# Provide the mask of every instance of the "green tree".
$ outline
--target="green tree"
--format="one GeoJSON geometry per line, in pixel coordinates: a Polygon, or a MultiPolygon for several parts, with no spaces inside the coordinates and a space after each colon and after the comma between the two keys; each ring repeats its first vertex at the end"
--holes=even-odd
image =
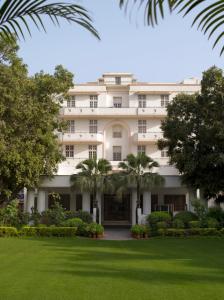
{"type": "Polygon", "coordinates": [[[72,24],[72,23],[77,24],[90,31],[95,37],[100,38],[96,30],[92,25],[92,21],[86,9],[79,5],[66,2],[53,2],[46,0],[5,0],[0,7],[0,35],[4,40],[10,41],[15,40],[15,38],[19,39],[21,36],[25,39],[25,31],[31,35],[31,31],[30,26],[31,23],[40,30],[43,29],[46,33],[46,28],[44,24],[47,16],[51,20],[53,24],[59,26],[61,20],[65,20],[72,24]]]}
{"type": "Polygon", "coordinates": [[[215,67],[212,67],[203,73],[201,93],[193,95],[180,94],[168,105],[166,118],[162,123],[161,127],[164,132],[164,139],[159,141],[159,149],[167,148],[170,158],[171,164],[175,165],[181,174],[183,183],[196,189],[198,188],[204,191],[204,195],[209,197],[218,195],[220,191],[223,191],[224,181],[224,87],[224,79],[222,70],[215,67]]]}
{"type": "Polygon", "coordinates": [[[113,189],[113,184],[110,175],[112,168],[110,162],[105,159],[98,159],[100,160],[92,159],[87,159],[77,165],[75,169],[80,170],[80,172],[71,176],[71,180],[73,184],[73,186],[76,190],[80,190],[82,192],[88,192],[92,195],[93,199],[93,207],[98,208],[97,192],[104,193],[102,192],[108,191],[113,189]]]}
{"type": "Polygon", "coordinates": [[[164,184],[164,178],[160,175],[158,173],[152,172],[153,168],[157,167],[160,165],[151,158],[144,154],[139,154],[136,156],[133,154],[129,154],[124,161],[119,163],[119,168],[123,170],[118,174],[118,178],[117,182],[120,182],[120,189],[122,192],[131,187],[135,187],[137,192],[137,198],[136,209],[140,208],[140,204],[141,204],[140,200],[141,194],[144,189],[152,189],[153,187],[160,186],[164,184]]]}
{"type": "Polygon", "coordinates": [[[32,188],[38,186],[41,175],[52,176],[56,170],[58,164],[63,158],[58,144],[56,131],[61,131],[64,125],[57,118],[60,107],[60,97],[53,97],[56,95],[65,96],[68,90],[73,84],[73,75],[61,66],[56,66],[54,75],[45,74],[41,72],[30,77],[26,66],[17,55],[18,46],[14,43],[9,45],[7,42],[0,40],[0,203],[6,202],[10,201],[16,197],[19,191],[25,187],[32,188]]]}
{"type": "MultiPolygon", "coordinates": [[[[126,11],[130,6],[132,10],[135,5],[138,9],[143,8],[144,12],[145,22],[152,27],[158,24],[159,20],[164,18],[167,9],[171,13],[175,12],[184,14],[182,16],[186,16],[193,12],[196,12],[196,16],[194,17],[192,25],[196,25],[204,34],[207,34],[209,39],[215,35],[216,37],[215,42],[214,40],[213,48],[223,39],[224,35],[223,29],[224,19],[224,8],[223,1],[218,0],[214,1],[208,0],[200,0],[202,1],[194,0],[136,0],[119,0],[120,4],[120,7],[125,7],[126,11]]],[[[220,50],[220,56],[224,50],[224,46],[220,50]]]]}

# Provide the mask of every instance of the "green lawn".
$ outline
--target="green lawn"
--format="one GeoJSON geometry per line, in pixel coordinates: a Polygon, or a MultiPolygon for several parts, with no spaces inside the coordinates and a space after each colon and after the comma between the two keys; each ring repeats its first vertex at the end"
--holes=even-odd
{"type": "Polygon", "coordinates": [[[207,300],[216,300],[224,299],[224,238],[215,238],[169,239],[154,239],[138,241],[104,241],[100,240],[52,238],[39,239],[17,238],[0,238],[0,300],[14,299],[31,300],[66,299],[99,300],[104,299],[139,300],[143,299],[152,300],[170,300],[181,299],[196,300],[200,299],[207,300]]]}

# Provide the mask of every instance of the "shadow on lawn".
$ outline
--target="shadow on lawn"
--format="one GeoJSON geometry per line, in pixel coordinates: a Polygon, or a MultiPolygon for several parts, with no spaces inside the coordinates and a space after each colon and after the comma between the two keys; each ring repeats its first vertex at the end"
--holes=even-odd
{"type": "MultiPolygon", "coordinates": [[[[124,279],[145,282],[154,282],[171,284],[192,282],[211,283],[224,283],[224,240],[222,239],[154,239],[146,241],[97,241],[85,239],[39,239],[49,251],[53,251],[56,258],[53,264],[54,272],[75,276],[90,278],[99,278],[124,279]]],[[[48,273],[53,268],[48,267],[48,273]]]]}

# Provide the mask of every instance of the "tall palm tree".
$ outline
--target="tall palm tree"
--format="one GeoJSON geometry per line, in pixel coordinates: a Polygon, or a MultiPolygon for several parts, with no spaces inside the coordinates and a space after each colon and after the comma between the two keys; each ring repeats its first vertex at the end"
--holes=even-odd
{"type": "Polygon", "coordinates": [[[77,174],[73,174],[71,177],[71,182],[73,183],[73,187],[78,190],[82,192],[89,192],[93,197],[93,207],[98,209],[98,205],[97,192],[101,193],[109,190],[113,188],[113,184],[111,180],[109,175],[112,169],[112,167],[109,161],[105,159],[99,159],[98,161],[95,159],[88,159],[83,161],[76,166],[76,170],[77,169],[81,171],[77,174]]]}
{"type": "MultiPolygon", "coordinates": [[[[148,156],[143,153],[141,153],[136,156],[133,154],[129,154],[124,161],[119,163],[119,168],[123,170],[118,175],[120,178],[120,190],[122,191],[132,186],[136,187],[137,194],[137,198],[136,209],[140,208],[141,202],[140,198],[142,193],[144,189],[150,189],[157,186],[162,186],[164,183],[164,178],[157,173],[152,172],[154,168],[159,166],[158,163],[148,156]]],[[[137,224],[138,222],[140,220],[137,220],[137,224]]]]}
{"type": "Polygon", "coordinates": [[[53,2],[46,0],[2,0],[0,8],[0,35],[5,39],[9,40],[20,39],[20,37],[25,38],[25,31],[31,35],[30,24],[33,23],[39,30],[42,29],[46,32],[44,21],[46,20],[46,16],[51,20],[54,25],[60,25],[60,20],[64,19],[65,20],[72,24],[73,23],[77,24],[83,27],[89,31],[95,36],[99,38],[98,33],[92,24],[92,20],[89,15],[86,9],[79,5],[70,3],[62,2],[53,2]]]}
{"type": "MultiPolygon", "coordinates": [[[[125,7],[126,11],[130,6],[132,10],[135,5],[139,8],[143,7],[145,14],[145,20],[147,24],[153,26],[158,24],[159,17],[164,19],[166,7],[171,13],[175,11],[179,13],[183,13],[183,17],[193,12],[196,12],[196,15],[193,20],[192,26],[197,24],[198,29],[200,29],[204,34],[208,34],[208,39],[210,39],[213,35],[217,36],[213,44],[213,48],[223,39],[224,35],[224,5],[223,0],[218,0],[214,1],[208,0],[120,0],[120,7],[125,7]]],[[[224,50],[224,46],[220,50],[220,56],[224,50]]]]}

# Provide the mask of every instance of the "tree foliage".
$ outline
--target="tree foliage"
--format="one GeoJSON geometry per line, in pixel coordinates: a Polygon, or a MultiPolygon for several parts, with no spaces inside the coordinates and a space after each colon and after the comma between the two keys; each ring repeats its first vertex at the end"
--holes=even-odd
{"type": "Polygon", "coordinates": [[[140,196],[144,189],[150,189],[154,187],[163,185],[165,179],[157,173],[153,172],[153,168],[158,167],[158,163],[143,153],[136,156],[133,154],[129,154],[124,161],[119,163],[119,167],[122,171],[117,175],[119,179],[121,192],[128,188],[132,187],[136,188],[137,192],[137,208],[140,208],[140,196]]]}
{"type": "Polygon", "coordinates": [[[60,25],[60,21],[64,20],[70,23],[78,24],[89,31],[95,36],[99,39],[99,36],[95,28],[93,27],[91,18],[85,8],[79,5],[66,2],[51,2],[47,0],[5,0],[0,7],[0,36],[4,39],[8,41],[15,40],[15,36],[18,40],[22,36],[25,40],[25,32],[28,32],[31,37],[31,32],[30,25],[32,24],[40,30],[41,29],[46,32],[45,21],[47,16],[51,20],[54,25],[60,25]]]}
{"type": "Polygon", "coordinates": [[[100,160],[92,159],[87,159],[77,165],[76,169],[80,170],[80,172],[71,176],[71,181],[73,182],[73,186],[78,190],[82,192],[90,192],[93,196],[93,201],[94,207],[97,207],[97,192],[104,192],[113,189],[113,184],[109,175],[112,169],[110,162],[105,159],[98,159],[100,160]]]}
{"type": "Polygon", "coordinates": [[[212,67],[203,73],[203,78],[201,84],[201,93],[192,95],[180,94],[168,106],[167,111],[168,113],[166,118],[162,123],[162,129],[164,132],[164,139],[159,141],[159,145],[160,149],[167,148],[170,157],[170,162],[175,165],[182,175],[182,182],[195,189],[199,188],[203,190],[207,197],[218,195],[220,191],[223,191],[224,181],[224,79],[222,70],[215,67],[212,67]]]}
{"type": "MultiPolygon", "coordinates": [[[[222,0],[210,1],[212,0],[147,0],[120,0],[120,6],[125,7],[126,11],[129,7],[133,7],[137,6],[139,10],[143,6],[144,12],[145,20],[147,24],[153,26],[158,24],[160,18],[164,18],[167,8],[170,13],[175,12],[181,13],[185,16],[196,12],[196,15],[193,20],[192,26],[197,24],[197,28],[201,30],[203,33],[208,35],[208,39],[214,36],[216,36],[213,46],[213,48],[223,39],[224,35],[224,5],[222,0]]],[[[224,45],[221,49],[220,54],[222,54],[224,50],[224,45]]]]}
{"type": "Polygon", "coordinates": [[[63,125],[57,118],[59,112],[60,106],[59,100],[56,101],[54,95],[64,95],[72,85],[73,75],[61,66],[57,66],[53,75],[46,74],[43,72],[38,73],[31,77],[28,74],[27,67],[17,55],[18,46],[15,43],[10,45],[6,42],[0,40],[0,202],[8,201],[16,197],[17,194],[23,187],[32,188],[37,186],[41,175],[47,175],[51,176],[57,169],[57,165],[63,158],[58,145],[57,137],[54,131],[62,129],[63,125]]]}

